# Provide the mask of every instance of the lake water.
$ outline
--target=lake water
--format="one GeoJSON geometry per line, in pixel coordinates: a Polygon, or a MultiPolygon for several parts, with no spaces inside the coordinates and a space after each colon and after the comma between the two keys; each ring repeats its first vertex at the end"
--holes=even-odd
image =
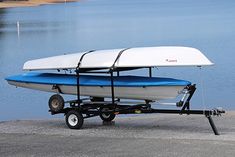
{"type": "MultiPolygon", "coordinates": [[[[192,101],[192,108],[210,108],[221,106],[227,110],[235,109],[234,101],[235,99],[235,38],[235,1],[231,0],[224,1],[218,0],[199,0],[195,1],[183,0],[150,0],[146,1],[140,0],[87,0],[79,2],[40,6],[36,7],[29,7],[5,9],[0,9],[0,107],[0,120],[49,118],[48,108],[47,103],[51,93],[47,93],[9,86],[4,79],[7,76],[22,73],[22,67],[24,62],[28,60],[63,54],[64,53],[85,51],[95,49],[106,49],[132,47],[153,46],[186,46],[198,48],[211,60],[216,64],[214,66],[201,69],[195,68],[160,68],[154,70],[154,76],[163,76],[172,77],[189,80],[198,85],[198,89],[192,101]],[[19,21],[19,34],[17,31],[17,21],[19,21]]],[[[140,75],[148,73],[144,71],[135,72],[140,75]]]]}

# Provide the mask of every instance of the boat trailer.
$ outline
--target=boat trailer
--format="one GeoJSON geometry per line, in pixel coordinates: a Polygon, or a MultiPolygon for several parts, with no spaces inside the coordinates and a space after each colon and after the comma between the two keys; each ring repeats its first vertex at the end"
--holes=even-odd
{"type": "MultiPolygon", "coordinates": [[[[194,110],[190,109],[190,101],[193,95],[196,90],[196,84],[186,86],[184,90],[184,94],[182,98],[178,103],[174,103],[177,107],[181,107],[181,109],[155,109],[151,107],[151,103],[155,102],[150,100],[145,100],[145,103],[125,102],[127,103],[131,103],[132,105],[123,104],[119,98],[115,98],[114,85],[114,72],[116,72],[116,75],[119,76],[121,71],[133,70],[138,68],[119,68],[115,67],[116,62],[118,61],[123,52],[129,49],[129,48],[120,51],[111,67],[107,70],[101,71],[105,69],[85,69],[79,68],[85,55],[94,52],[94,50],[89,51],[83,54],[80,59],[77,66],[76,70],[75,70],[77,78],[77,99],[65,102],[63,98],[59,94],[63,94],[59,86],[54,84],[53,88],[59,93],[54,95],[49,99],[49,105],[50,111],[52,115],[57,114],[63,113],[65,116],[66,123],[69,128],[74,129],[79,129],[82,127],[84,119],[87,118],[98,116],[104,121],[109,122],[113,120],[117,114],[147,114],[154,113],[177,114],[181,115],[185,114],[189,115],[191,114],[200,115],[204,115],[209,121],[209,123],[215,135],[220,135],[213,121],[212,116],[219,116],[223,113],[225,113],[225,111],[219,108],[211,110],[194,110]],[[80,73],[97,73],[101,74],[105,73],[110,75],[111,101],[105,101],[105,98],[99,97],[93,97],[86,99],[81,99],[80,92],[80,73]],[[64,103],[68,103],[71,106],[64,108],[64,107],[64,103]]],[[[149,77],[152,77],[152,67],[146,67],[149,71],[149,77]]],[[[145,66],[140,68],[146,68],[145,66]]]]}
{"type": "MultiPolygon", "coordinates": [[[[219,116],[223,113],[225,113],[225,111],[221,109],[205,110],[194,110],[190,109],[190,101],[196,89],[196,84],[187,87],[189,92],[186,100],[184,101],[180,100],[178,103],[174,103],[182,109],[155,109],[151,107],[151,101],[145,101],[145,103],[133,105],[122,105],[120,99],[115,99],[111,101],[104,101],[104,98],[92,97],[94,98],[87,99],[73,100],[64,102],[63,97],[58,94],[53,95],[49,101],[49,106],[54,106],[53,103],[62,106],[66,103],[70,104],[70,106],[65,108],[63,106],[59,111],[55,111],[50,107],[52,109],[48,111],[50,111],[52,115],[61,113],[65,114],[66,118],[66,123],[69,128],[74,129],[79,129],[82,127],[84,119],[92,117],[99,116],[104,121],[109,122],[114,119],[116,115],[121,114],[147,114],[154,113],[177,114],[181,115],[185,114],[189,115],[191,114],[200,115],[204,115],[209,121],[209,123],[215,135],[220,135],[213,121],[212,116],[219,116]]],[[[134,103],[133,101],[128,103],[134,103]]]]}

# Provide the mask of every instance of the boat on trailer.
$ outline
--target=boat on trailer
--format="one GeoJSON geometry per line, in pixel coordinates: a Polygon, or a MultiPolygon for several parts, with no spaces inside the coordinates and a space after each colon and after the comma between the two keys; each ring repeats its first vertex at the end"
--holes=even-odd
{"type": "MultiPolygon", "coordinates": [[[[19,87],[57,93],[51,96],[49,100],[49,106],[51,114],[65,113],[66,117],[66,123],[69,128],[74,129],[78,129],[82,127],[84,118],[88,118],[98,116],[104,121],[112,121],[117,114],[163,113],[186,114],[204,114],[208,119],[215,134],[219,134],[215,126],[211,117],[213,115],[219,115],[225,111],[217,109],[213,110],[190,110],[190,101],[196,89],[196,85],[186,80],[182,80],[170,78],[156,77],[152,77],[152,68],[157,67],[197,66],[198,67],[213,65],[213,63],[198,50],[194,48],[169,46],[167,47],[153,47],[131,48],[107,50],[90,51],[79,53],[69,54],[27,61],[22,68],[28,71],[41,71],[39,72],[29,72],[19,75],[11,76],[6,78],[9,84],[19,87]],[[162,100],[175,98],[180,95],[182,99],[172,104],[182,108],[178,110],[172,109],[155,109],[151,107],[151,104],[156,101],[158,102],[162,100]],[[129,71],[142,68],[149,69],[149,76],[141,76],[121,75],[122,71],[129,71]],[[66,101],[65,102],[61,94],[67,94],[76,95],[78,99],[66,101]],[[44,70],[70,71],[72,74],[50,73],[40,72],[44,70]],[[129,101],[124,103],[121,99],[144,100],[140,102],[129,101]],[[88,98],[80,98],[85,95],[88,98]],[[68,103],[69,107],[64,106],[68,103]]],[[[166,105],[167,103],[161,103],[166,105]]]]}
{"type": "MultiPolygon", "coordinates": [[[[124,99],[133,99],[144,100],[159,101],[165,99],[169,99],[177,97],[181,93],[182,93],[185,87],[190,85],[191,83],[188,81],[169,78],[152,77],[130,76],[113,76],[115,98],[124,99]]],[[[58,86],[60,89],[60,93],[66,94],[77,95],[77,79],[75,74],[66,74],[44,73],[34,73],[26,73],[25,74],[8,77],[7,80],[10,84],[15,86],[44,91],[58,93],[58,86]]],[[[110,90],[111,82],[109,76],[80,75],[80,96],[103,97],[112,97],[110,90]]]]}

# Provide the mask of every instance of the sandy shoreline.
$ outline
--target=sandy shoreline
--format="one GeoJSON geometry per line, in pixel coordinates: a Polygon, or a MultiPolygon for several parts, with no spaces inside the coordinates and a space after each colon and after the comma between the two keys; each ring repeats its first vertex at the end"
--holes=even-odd
{"type": "Polygon", "coordinates": [[[17,1],[12,1],[14,0],[10,1],[12,0],[8,1],[0,2],[0,9],[3,8],[21,7],[36,6],[42,5],[45,4],[51,4],[60,3],[73,2],[80,1],[78,0],[33,0],[17,1]]]}
{"type": "Polygon", "coordinates": [[[160,114],[148,114],[136,116],[126,117],[119,117],[115,118],[115,123],[111,125],[102,124],[102,120],[99,118],[92,118],[84,120],[84,125],[81,130],[77,130],[68,129],[65,123],[64,118],[57,119],[51,118],[53,119],[35,120],[22,120],[0,121],[0,133],[15,133],[32,134],[59,135],[71,135],[78,136],[79,131],[83,136],[83,132],[87,137],[90,131],[92,137],[95,129],[96,135],[97,136],[105,137],[109,135],[109,136],[114,137],[120,137],[120,135],[127,137],[131,137],[134,135],[143,138],[160,138],[193,139],[199,139],[231,141],[235,141],[235,121],[233,120],[235,117],[235,111],[229,111],[221,116],[214,116],[212,117],[221,135],[215,137],[207,119],[202,115],[182,115],[160,114]],[[135,134],[134,134],[130,132],[135,132],[135,134]],[[137,134],[138,131],[141,134],[137,134]]]}
{"type": "Polygon", "coordinates": [[[169,157],[179,156],[184,157],[199,157],[197,156],[205,157],[209,156],[218,157],[224,156],[229,157],[234,157],[235,137],[235,116],[234,112],[228,112],[220,117],[213,117],[215,123],[221,135],[215,136],[212,131],[206,118],[200,115],[180,115],[158,114],[153,114],[131,117],[117,117],[112,125],[103,124],[99,118],[93,118],[85,120],[84,127],[79,130],[68,129],[63,118],[59,119],[35,120],[24,120],[6,121],[0,122],[0,154],[3,156],[61,156],[106,157],[131,156],[140,157],[144,156],[169,157]]]}

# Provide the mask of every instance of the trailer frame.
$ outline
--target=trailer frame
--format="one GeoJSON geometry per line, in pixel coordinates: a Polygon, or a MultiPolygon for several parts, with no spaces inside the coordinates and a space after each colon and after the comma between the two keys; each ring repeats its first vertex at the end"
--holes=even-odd
{"type": "MultiPolygon", "coordinates": [[[[65,114],[66,118],[66,122],[69,128],[74,129],[79,129],[82,127],[84,119],[92,117],[99,116],[105,121],[110,121],[114,119],[116,115],[121,114],[147,114],[154,113],[173,114],[177,114],[181,115],[185,114],[189,115],[192,114],[199,115],[203,115],[207,118],[212,129],[215,135],[220,135],[213,121],[212,116],[219,116],[223,113],[225,113],[225,111],[221,109],[205,110],[194,110],[190,109],[190,101],[196,90],[196,86],[195,84],[185,87],[185,90],[187,90],[186,97],[175,104],[177,107],[181,107],[181,109],[156,109],[151,107],[151,103],[154,103],[150,100],[145,100],[145,103],[136,104],[132,105],[121,104],[121,100],[115,97],[114,82],[114,73],[116,73],[117,77],[120,76],[120,72],[130,70],[136,69],[140,68],[118,68],[114,66],[124,51],[128,50],[129,48],[120,51],[115,60],[112,66],[108,69],[96,68],[98,69],[88,69],[80,68],[83,59],[86,55],[95,51],[95,50],[88,51],[82,55],[78,63],[77,67],[75,71],[77,80],[77,99],[68,101],[65,101],[71,106],[61,109],[60,111],[56,112],[49,110],[52,115],[57,114],[61,114],[61,113],[65,114]],[[111,101],[105,101],[105,98],[98,98],[96,97],[88,99],[81,99],[80,90],[80,73],[91,73],[110,74],[110,83],[111,101]],[[69,118],[70,114],[77,118],[74,122],[81,122],[76,126],[71,126],[69,123],[69,118]],[[105,115],[109,115],[109,118],[105,119],[105,115]]],[[[147,68],[149,71],[149,77],[152,77],[152,67],[139,67],[142,68],[147,68]]],[[[59,93],[62,93],[59,86],[52,86],[57,89],[59,93]]]]}

